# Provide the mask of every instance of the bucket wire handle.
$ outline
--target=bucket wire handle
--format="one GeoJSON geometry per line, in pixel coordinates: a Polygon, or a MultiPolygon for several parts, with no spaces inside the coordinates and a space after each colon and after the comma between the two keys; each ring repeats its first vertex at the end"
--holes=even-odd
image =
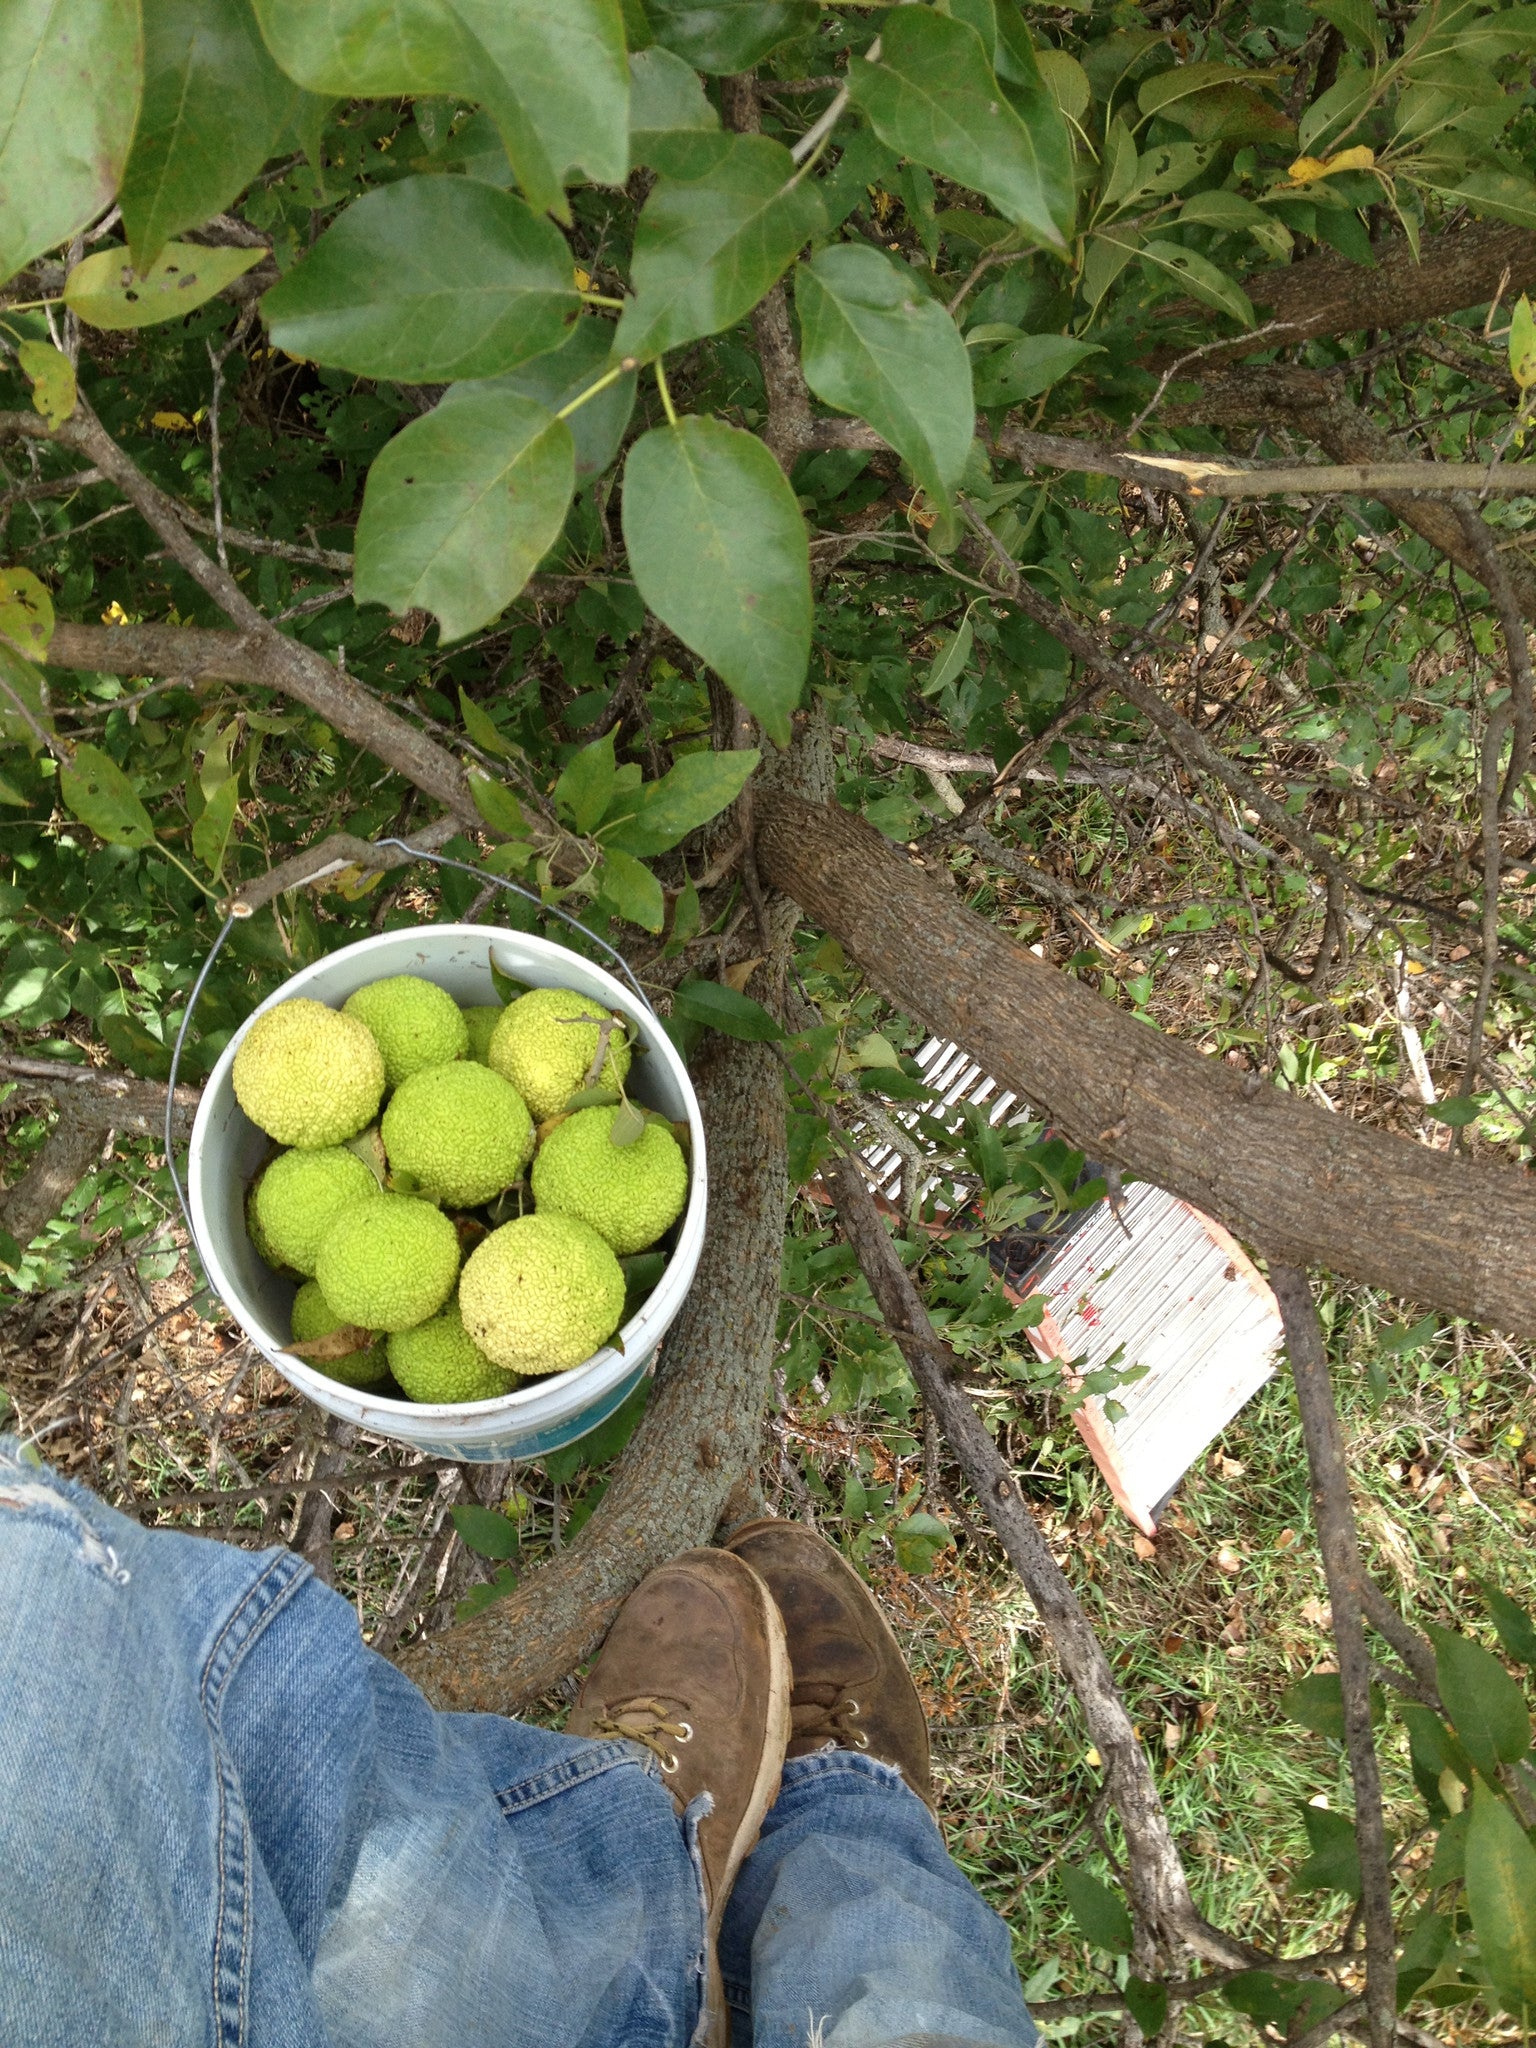
{"type": "MultiPolygon", "coordinates": [[[[612,945],[559,906],[545,902],[537,892],[479,866],[412,845],[403,839],[392,837],[372,842],[377,847],[397,850],[413,861],[425,861],[437,867],[455,869],[523,898],[593,943],[608,957],[644,1009],[654,1017],[656,1013],[623,956],[612,945]]],[[[179,1068],[194,1012],[210,973],[235,924],[243,919],[237,910],[226,916],[193,984],[173,1048],[169,1072],[164,1134],[166,1164],[190,1240],[195,1241],[187,1195],[176,1164],[173,1113],[179,1068]]]]}

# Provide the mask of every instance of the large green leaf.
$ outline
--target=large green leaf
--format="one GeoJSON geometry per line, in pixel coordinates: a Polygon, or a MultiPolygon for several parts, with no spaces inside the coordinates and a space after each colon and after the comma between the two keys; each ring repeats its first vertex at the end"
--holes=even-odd
{"type": "Polygon", "coordinates": [[[142,34],[138,0],[7,0],[0,8],[0,282],[83,226],[111,200],[129,150],[139,106],[142,66],[142,34]]]}
{"type": "Polygon", "coordinates": [[[61,768],[59,778],[60,795],[71,813],[107,842],[141,850],[155,846],[153,823],[128,776],[112,757],[93,745],[83,744],[76,746],[71,762],[61,768]]]}
{"type": "Polygon", "coordinates": [[[1536,1850],[1505,1803],[1481,1783],[1474,1785],[1465,1862],[1468,1906],[1481,1958],[1507,2011],[1528,2022],[1536,2012],[1536,1850]]]}
{"type": "Polygon", "coordinates": [[[645,359],[735,324],[784,272],[803,243],[824,227],[824,212],[812,182],[794,182],[794,163],[783,146],[763,136],[698,135],[690,176],[658,179],[636,226],[631,274],[635,296],[622,315],[615,340],[616,352],[645,359]]]}
{"type": "Polygon", "coordinates": [[[1083,1938],[1096,1947],[1117,1954],[1129,1953],[1133,1945],[1134,1935],[1129,1913],[1121,1899],[1097,1878],[1081,1866],[1065,1864],[1059,1870],[1059,1879],[1074,1919],[1083,1938]]]}
{"type": "Polygon", "coordinates": [[[632,446],[625,466],[622,524],[630,565],[643,599],[664,624],[714,669],[780,745],[789,742],[789,715],[799,701],[809,658],[812,616],[807,535],[797,500],[777,462],[757,437],[713,419],[686,417],[676,425],[653,429],[632,446]]]}
{"type": "Polygon", "coordinates": [[[1359,1897],[1361,1882],[1358,1847],[1354,1824],[1346,1814],[1308,1804],[1301,1807],[1301,1816],[1312,1852],[1294,1875],[1293,1883],[1296,1891],[1339,1890],[1352,1899],[1359,1897]]]}
{"type": "Polygon", "coordinates": [[[1454,1631],[1431,1625],[1426,1630],[1435,1646],[1437,1687],[1448,1719],[1477,1769],[1493,1780],[1499,1763],[1515,1763],[1530,1748],[1530,1719],[1519,1687],[1492,1653],[1454,1631]]]}
{"type": "Polygon", "coordinates": [[[611,848],[606,850],[598,870],[601,898],[623,919],[649,931],[661,932],[665,921],[665,900],[659,881],[644,864],[625,851],[611,848]]]}
{"type": "Polygon", "coordinates": [[[491,377],[560,344],[581,311],[568,250],[559,230],[513,195],[462,177],[413,176],[369,193],[342,213],[314,247],[266,296],[262,305],[274,342],[290,353],[374,377],[434,380],[491,377]]]}
{"type": "Polygon", "coordinates": [[[736,798],[761,759],[758,750],[705,751],[680,755],[665,775],[635,791],[618,818],[605,821],[598,834],[605,846],[619,848],[634,855],[652,856],[672,849],[691,831],[718,815],[736,798]]]}
{"type": "Polygon", "coordinates": [[[698,73],[681,58],[658,45],[630,56],[630,165],[648,165],[660,171],[671,171],[678,146],[696,133],[719,131],[719,116],[706,98],[698,73]]]}
{"type": "Polygon", "coordinates": [[[1469,205],[1475,213],[1529,228],[1536,228],[1536,182],[1515,172],[1492,168],[1454,171],[1438,164],[1417,174],[1422,183],[1452,202],[1469,205]]]}
{"type": "Polygon", "coordinates": [[[1105,351],[1098,345],[1058,334],[1026,335],[979,363],[975,375],[975,395],[978,406],[1016,405],[1049,389],[1091,355],[1105,351]]]}
{"type": "Polygon", "coordinates": [[[695,69],[714,74],[729,74],[749,70],[781,42],[814,28],[820,15],[815,0],[646,0],[646,13],[657,43],[685,59],[695,69]]]}
{"type": "Polygon", "coordinates": [[[85,323],[104,330],[128,331],[179,318],[209,300],[262,259],[263,249],[215,248],[175,241],[164,244],[155,260],[142,271],[135,268],[122,244],[98,249],[70,270],[65,281],[63,300],[85,323]]]}
{"type": "Polygon", "coordinates": [[[1064,251],[1073,216],[1070,139],[1054,100],[1041,89],[1039,117],[1027,125],[1014,109],[988,63],[981,39],[969,25],[924,7],[900,7],[886,15],[878,62],[855,60],[848,70],[849,93],[886,145],[961,184],[986,194],[1004,215],[1046,246],[1064,251]]]}
{"type": "Polygon", "coordinates": [[[753,1042],[781,1041],[785,1033],[768,1011],[754,1000],[723,983],[701,979],[681,984],[674,993],[673,1016],[709,1027],[735,1038],[753,1042]]]}
{"type": "Polygon", "coordinates": [[[804,370],[811,389],[828,404],[864,418],[897,450],[931,500],[942,504],[959,480],[975,433],[970,357],[952,317],[927,295],[910,268],[859,242],[828,246],[797,271],[795,297],[802,331],[804,370]]]}
{"type": "MultiPolygon", "coordinates": [[[[612,326],[599,318],[582,318],[561,346],[535,358],[499,379],[455,385],[444,398],[444,403],[491,388],[508,390],[536,400],[552,412],[558,412],[598,381],[611,364],[612,326]]],[[[572,413],[568,420],[574,440],[577,485],[603,473],[614,458],[633,409],[637,374],[628,371],[572,413]]]]}
{"type": "Polygon", "coordinates": [[[576,167],[600,182],[621,183],[627,171],[627,80],[620,0],[457,0],[277,0],[254,0],[264,35],[282,68],[312,91],[351,96],[447,94],[483,102],[496,121],[523,192],[534,208],[563,210],[562,177],[576,167]]]}
{"type": "Polygon", "coordinates": [[[1255,317],[1251,303],[1240,285],[1207,258],[1181,244],[1162,238],[1144,240],[1139,251],[1143,264],[1154,274],[1159,271],[1181,284],[1198,300],[1228,314],[1244,326],[1254,326],[1255,317]]]}
{"type": "Polygon", "coordinates": [[[252,179],[272,153],[295,110],[298,90],[274,63],[259,34],[249,0],[144,0],[144,89],[138,124],[118,195],[130,248],[138,266],[152,262],[170,237],[223,209],[252,179]]]}
{"type": "Polygon", "coordinates": [[[461,638],[497,616],[524,585],[560,532],[574,486],[574,451],[569,427],[532,400],[500,391],[459,398],[408,425],[385,446],[370,468],[356,534],[356,593],[360,602],[380,602],[399,612],[419,607],[437,614],[444,642],[461,638]]]}

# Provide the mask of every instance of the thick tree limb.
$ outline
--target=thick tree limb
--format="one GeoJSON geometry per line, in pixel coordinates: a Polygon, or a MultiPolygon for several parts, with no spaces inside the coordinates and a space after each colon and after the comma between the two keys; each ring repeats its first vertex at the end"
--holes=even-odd
{"type": "Polygon", "coordinates": [[[1083,1711],[1085,1722],[1103,1763],[1106,1790],[1123,1827],[1128,1848],[1127,1883],[1140,1928],[1165,1955],[1186,1948],[1226,1965],[1253,1961],[1252,1953],[1202,1920],[1190,1896],[1188,1882],[1143,1750],[1095,1632],[1034,1522],[1016,1481],[966,1394],[955,1382],[960,1363],[937,1335],[855,1161],[845,1156],[822,1170],[844,1233],[925,1400],[1041,1617],[1083,1711]]]}
{"type": "Polygon", "coordinates": [[[693,1068],[709,1138],[710,1210],[703,1259],[684,1308],[663,1346],[650,1404],[595,1513],[568,1548],[540,1568],[511,1596],[474,1617],[401,1652],[396,1661],[440,1706],[512,1713],[538,1697],[600,1643],[621,1603],[644,1575],[678,1552],[711,1539],[731,1491],[755,1465],[774,1349],[787,1191],[783,1092],[779,1068],[768,1047],[711,1036],[693,1068]]]}
{"type": "Polygon", "coordinates": [[[1314,1509],[1332,1612],[1332,1630],[1338,1654],[1347,1753],[1353,1785],[1366,1959],[1366,2006],[1372,2048],[1391,2048],[1396,2022],[1396,1968],[1389,1851],[1386,1838],[1370,1704],[1371,1668],[1364,1634],[1363,1605],[1364,1570],[1359,1549],[1345,1455],[1321,1328],[1306,1273],[1286,1264],[1271,1264],[1270,1279],[1280,1309],[1310,1469],[1314,1509]]]}
{"type": "Polygon", "coordinates": [[[889,998],[928,1028],[963,1044],[1000,1082],[1052,1117],[1095,1157],[1175,1193],[1289,1263],[1320,1263],[1343,1275],[1527,1336],[1536,1335],[1536,1184],[1526,1172],[1466,1161],[1371,1129],[1212,1060],[1138,1022],[1005,938],[862,822],[842,810],[765,792],[757,809],[758,859],[765,881],[793,896],[810,920],[839,940],[889,998]]]}
{"type": "MultiPolygon", "coordinates": [[[[0,1076],[22,1083],[29,1092],[53,1098],[59,1115],[44,1143],[14,1186],[0,1195],[0,1227],[25,1247],[54,1216],[96,1161],[109,1130],[132,1131],[138,1135],[160,1137],[164,1131],[166,1088],[160,1083],[66,1062],[0,1054],[0,1076]]],[[[197,1105],[198,1090],[179,1087],[176,1098],[177,1134],[186,1135],[197,1105]]]]}

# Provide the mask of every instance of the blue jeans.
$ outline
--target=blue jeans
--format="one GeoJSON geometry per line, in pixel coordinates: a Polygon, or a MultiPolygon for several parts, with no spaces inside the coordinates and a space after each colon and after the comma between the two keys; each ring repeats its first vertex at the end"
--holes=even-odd
{"type": "MultiPolygon", "coordinates": [[[[145,1531],[0,1439],[0,2042],[27,2048],[518,2048],[685,2048],[700,2022],[704,1911],[691,1834],[643,1750],[563,1736],[491,1715],[435,1712],[407,1678],[361,1643],[353,1611],[288,1551],[249,1552],[194,1536],[145,1531]]],[[[827,2048],[869,2048],[914,2037],[991,2048],[1034,2048],[1006,1931],[946,1856],[936,1825],[893,1770],[850,1752],[796,1759],[733,1895],[720,1945],[739,2041],[763,2048],[806,2044],[815,2025],[827,2048]]]]}

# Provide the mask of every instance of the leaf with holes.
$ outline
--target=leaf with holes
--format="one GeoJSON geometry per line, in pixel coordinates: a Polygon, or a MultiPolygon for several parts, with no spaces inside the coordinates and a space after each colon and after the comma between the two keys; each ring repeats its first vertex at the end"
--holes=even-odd
{"type": "Polygon", "coordinates": [[[490,378],[560,344],[581,312],[566,244],[558,230],[515,196],[468,178],[409,177],[370,193],[350,206],[262,301],[273,343],[292,354],[371,376],[421,380],[490,378]]]}
{"type": "Polygon", "coordinates": [[[262,248],[205,248],[191,243],[167,242],[153,263],[141,272],[121,245],[96,251],[71,269],[65,280],[63,300],[82,321],[103,331],[136,330],[183,316],[215,296],[260,261],[268,253],[262,248]]]}
{"type": "Polygon", "coordinates": [[[1139,252],[1143,265],[1154,271],[1160,270],[1181,284],[1198,300],[1228,314],[1244,326],[1251,327],[1255,322],[1254,308],[1242,288],[1208,259],[1181,245],[1159,237],[1142,242],[1139,252]]]}
{"type": "Polygon", "coordinates": [[[968,24],[924,7],[901,7],[886,15],[878,61],[852,60],[847,75],[849,95],[885,144],[929,169],[986,195],[1003,215],[1047,247],[1064,251],[1075,211],[1070,137],[1053,99],[1041,89],[1036,117],[1028,124],[1017,114],[990,67],[982,40],[968,24]]]}
{"type": "Polygon", "coordinates": [[[51,428],[56,428],[74,412],[77,400],[77,383],[74,369],[67,356],[48,342],[25,340],[17,346],[17,359],[31,386],[33,407],[51,428]]]}
{"type": "Polygon", "coordinates": [[[736,324],[783,274],[803,242],[824,229],[826,216],[813,182],[795,182],[793,161],[784,146],[763,136],[699,135],[689,176],[658,179],[636,225],[631,272],[634,297],[627,303],[614,339],[615,354],[646,359],[736,324]]]}
{"type": "Polygon", "coordinates": [[[0,633],[21,654],[32,660],[41,661],[45,659],[54,629],[54,611],[51,597],[46,587],[32,571],[18,567],[0,569],[0,633]]]}
{"type": "Polygon", "coordinates": [[[355,585],[358,601],[381,603],[400,613],[419,606],[436,614],[443,642],[460,639],[494,619],[521,590],[560,532],[574,487],[574,451],[569,428],[531,400],[495,393],[461,399],[411,422],[377,455],[369,472],[357,529],[355,585]]]}
{"type": "Polygon", "coordinates": [[[1527,296],[1522,294],[1512,313],[1508,342],[1508,356],[1511,374],[1523,393],[1536,383],[1536,318],[1527,296]]]}
{"type": "Polygon", "coordinates": [[[143,46],[139,0],[8,0],[0,10],[0,282],[83,227],[111,201],[129,149],[139,108],[143,46]]]}
{"type": "Polygon", "coordinates": [[[262,169],[296,112],[300,92],[276,65],[263,43],[248,0],[157,0],[144,10],[144,82],[141,112],[118,195],[133,260],[140,268],[153,261],[174,234],[199,225],[227,206],[262,169]]]}
{"type": "Polygon", "coordinates": [[[805,374],[812,391],[829,405],[867,420],[908,464],[920,486],[936,506],[944,504],[958,482],[971,448],[975,425],[969,353],[954,321],[939,302],[927,295],[913,270],[862,243],[841,243],[825,248],[797,271],[795,298],[801,325],[805,374]]]}
{"type": "Polygon", "coordinates": [[[153,823],[128,776],[109,755],[97,747],[82,743],[75,748],[71,762],[61,767],[59,779],[61,797],[72,814],[108,843],[142,850],[155,847],[153,823]]]}
{"type": "Polygon", "coordinates": [[[789,714],[799,702],[809,659],[812,617],[808,542],[803,518],[789,482],[761,439],[716,420],[688,416],[673,426],[655,428],[633,444],[626,461],[622,513],[623,532],[632,572],[645,603],[673,633],[714,669],[781,746],[789,742],[789,714]]]}

